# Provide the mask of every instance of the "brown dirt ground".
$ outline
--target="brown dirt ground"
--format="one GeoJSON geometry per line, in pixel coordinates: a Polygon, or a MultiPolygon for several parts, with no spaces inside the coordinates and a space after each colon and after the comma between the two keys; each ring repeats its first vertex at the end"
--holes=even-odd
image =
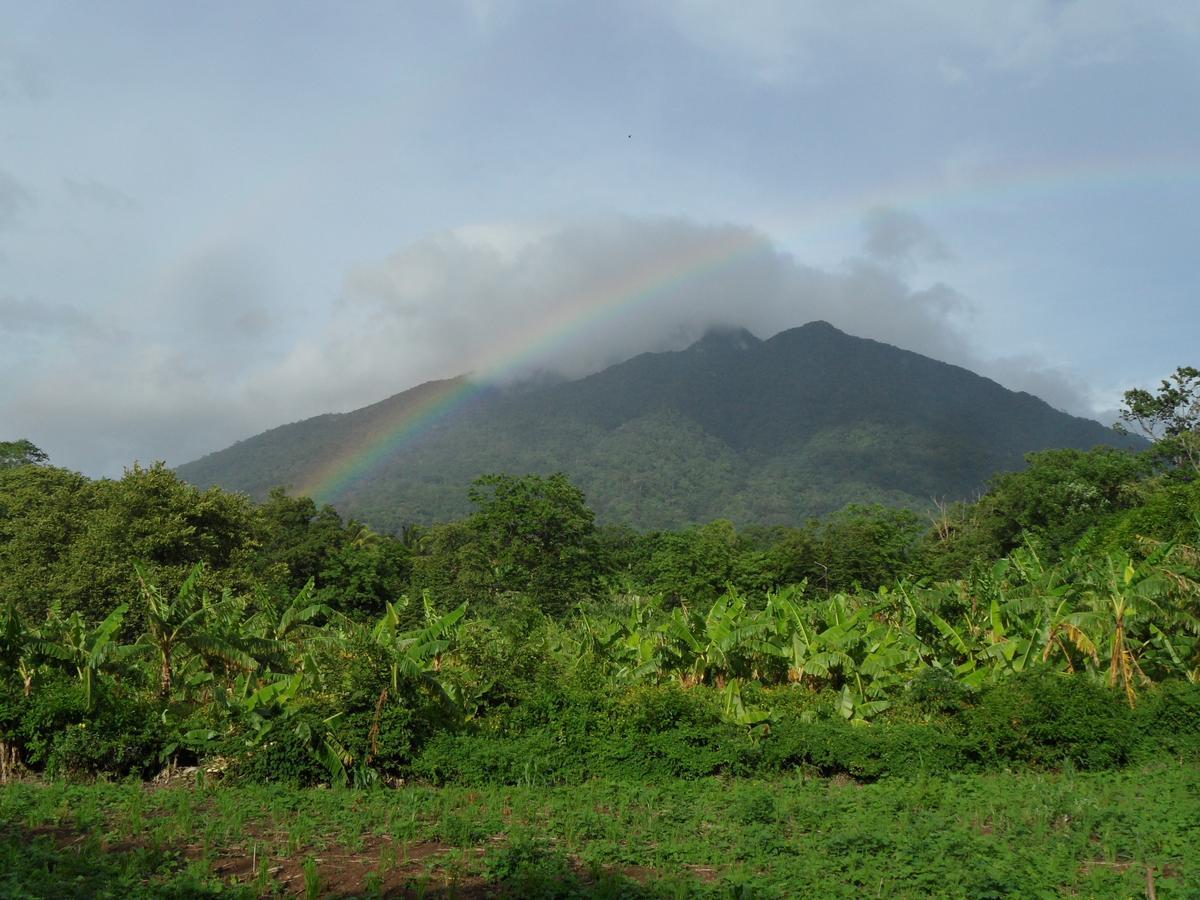
{"type": "MultiPolygon", "coordinates": [[[[281,842],[264,833],[250,833],[244,841],[213,849],[198,843],[171,847],[191,860],[210,858],[212,872],[228,884],[252,884],[265,871],[269,879],[264,897],[306,896],[305,861],[311,857],[317,866],[321,898],[351,898],[368,894],[390,898],[460,898],[464,900],[519,896],[505,886],[481,877],[475,864],[492,848],[504,845],[505,836],[496,836],[486,845],[462,848],[435,842],[405,842],[379,835],[366,836],[360,849],[336,846],[305,850],[283,857],[269,852],[281,842]]],[[[94,836],[70,826],[59,825],[20,829],[27,840],[47,836],[66,853],[94,836]]],[[[662,874],[653,869],[639,866],[605,868],[605,873],[643,884],[657,879],[662,874]]],[[[121,853],[149,847],[148,842],[138,840],[100,841],[103,852],[121,853]]],[[[701,882],[712,882],[721,875],[718,869],[701,866],[687,866],[692,877],[701,882]]],[[[574,873],[584,887],[595,880],[578,859],[571,860],[574,873]]]]}

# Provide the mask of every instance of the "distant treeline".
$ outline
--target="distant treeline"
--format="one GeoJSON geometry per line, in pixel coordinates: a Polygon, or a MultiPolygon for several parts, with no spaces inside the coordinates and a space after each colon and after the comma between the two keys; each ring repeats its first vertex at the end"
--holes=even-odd
{"type": "MultiPolygon", "coordinates": [[[[290,597],[312,579],[319,601],[350,617],[372,618],[400,596],[430,592],[444,606],[470,601],[473,614],[483,615],[520,593],[542,612],[562,616],[582,601],[620,592],[663,596],[671,603],[708,603],[730,586],[753,595],[804,581],[821,593],[877,588],[903,577],[955,578],[1027,544],[1051,563],[1083,542],[1097,553],[1119,550],[1138,555],[1145,539],[1176,541],[1194,538],[1200,513],[1200,484],[1189,469],[1161,470],[1152,456],[1099,447],[1093,451],[1059,450],[1030,454],[1025,471],[999,475],[975,502],[943,505],[933,514],[878,506],[850,506],[829,517],[783,526],[742,528],[720,520],[683,530],[639,532],[623,526],[597,526],[583,494],[564,477],[491,475],[467,489],[477,512],[457,521],[431,526],[405,526],[398,534],[381,534],[277,488],[263,504],[217,488],[197,491],[162,465],[129,468],[120,480],[95,479],[41,463],[0,468],[0,597],[36,621],[54,611],[99,622],[117,603],[137,603],[136,561],[166,591],[175,591],[195,565],[202,562],[206,589],[290,597]]],[[[125,627],[136,627],[140,619],[135,607],[125,627]]]]}

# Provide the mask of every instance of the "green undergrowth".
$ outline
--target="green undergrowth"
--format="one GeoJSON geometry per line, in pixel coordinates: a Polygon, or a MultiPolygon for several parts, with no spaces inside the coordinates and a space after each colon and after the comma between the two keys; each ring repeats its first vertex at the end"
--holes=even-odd
{"type": "Polygon", "coordinates": [[[1200,891],[1200,767],[1163,762],[1125,771],[925,775],[865,782],[788,774],[769,779],[592,780],[568,787],[413,787],[360,791],[285,788],[280,786],[198,786],[152,789],[136,784],[11,784],[0,790],[0,896],[256,896],[287,891],[319,896],[726,897],[843,896],[1142,896],[1151,877],[1160,898],[1197,896],[1200,891]],[[230,860],[255,860],[231,875],[230,860]],[[341,859],[340,876],[330,868],[330,859],[341,859]]]}
{"type": "Polygon", "coordinates": [[[430,783],[481,786],[492,784],[560,785],[583,782],[595,776],[648,781],[718,776],[770,777],[800,769],[817,776],[846,776],[862,781],[923,773],[939,775],[1017,769],[1054,770],[1068,765],[1080,770],[1115,769],[1165,757],[1200,762],[1200,686],[1175,681],[1145,691],[1138,705],[1131,708],[1121,692],[1089,680],[1047,672],[1030,672],[975,692],[965,692],[950,679],[921,678],[872,724],[847,720],[836,708],[837,695],[787,688],[764,690],[751,687],[742,694],[747,704],[773,710],[769,726],[749,729],[727,720],[717,690],[666,685],[638,686],[620,692],[562,682],[535,690],[524,703],[457,729],[435,734],[402,774],[430,783]]]}

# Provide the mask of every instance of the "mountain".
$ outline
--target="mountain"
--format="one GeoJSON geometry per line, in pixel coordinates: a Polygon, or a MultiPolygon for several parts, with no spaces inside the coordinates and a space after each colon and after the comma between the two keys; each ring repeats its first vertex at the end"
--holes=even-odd
{"type": "Polygon", "coordinates": [[[824,322],[813,322],[763,340],[742,329],[713,330],[684,351],[644,354],[579,380],[549,380],[506,389],[480,387],[461,379],[427,383],[351,413],[325,415],[273,429],[178,468],[181,477],[200,486],[216,484],[262,497],[273,485],[314,486],[342,512],[381,529],[458,517],[469,510],[465,487],[481,473],[565,472],[583,489],[601,520],[659,529],[727,517],[738,523],[798,523],[857,501],[924,507],[934,499],[970,498],[996,471],[1020,469],[1025,453],[1046,448],[1138,445],[1093,421],[1068,415],[1029,394],[1014,392],[964,369],[879,342],[851,336],[824,322]]]}

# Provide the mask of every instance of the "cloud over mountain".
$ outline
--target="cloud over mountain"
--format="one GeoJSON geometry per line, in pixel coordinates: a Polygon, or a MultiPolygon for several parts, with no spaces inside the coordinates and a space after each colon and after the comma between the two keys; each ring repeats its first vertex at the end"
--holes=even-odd
{"type": "Polygon", "coordinates": [[[608,216],[549,223],[471,226],[424,237],[381,259],[361,262],[347,271],[341,296],[331,301],[323,319],[283,337],[263,299],[274,292],[269,272],[250,252],[230,249],[197,256],[162,283],[149,321],[124,320],[125,338],[102,343],[87,340],[85,322],[68,307],[13,306],[26,327],[48,327],[56,316],[74,350],[6,412],[10,421],[42,422],[34,437],[52,448],[70,443],[69,435],[116,420],[123,424],[109,454],[76,448],[65,464],[110,469],[140,457],[182,462],[268,426],[325,412],[350,410],[427,380],[468,372],[507,380],[549,371],[578,377],[643,352],[685,347],[714,325],[737,325],[763,336],[821,318],[857,336],[873,338],[991,375],[1008,386],[1038,393],[1054,405],[1079,413],[1087,408],[1084,394],[1070,378],[1030,358],[989,361],[970,341],[971,301],[946,283],[912,284],[895,260],[944,248],[939,238],[914,215],[892,211],[868,221],[866,252],[832,269],[807,266],[750,227],[667,218],[608,216]],[[742,248],[715,257],[710,247],[742,248]]]}

